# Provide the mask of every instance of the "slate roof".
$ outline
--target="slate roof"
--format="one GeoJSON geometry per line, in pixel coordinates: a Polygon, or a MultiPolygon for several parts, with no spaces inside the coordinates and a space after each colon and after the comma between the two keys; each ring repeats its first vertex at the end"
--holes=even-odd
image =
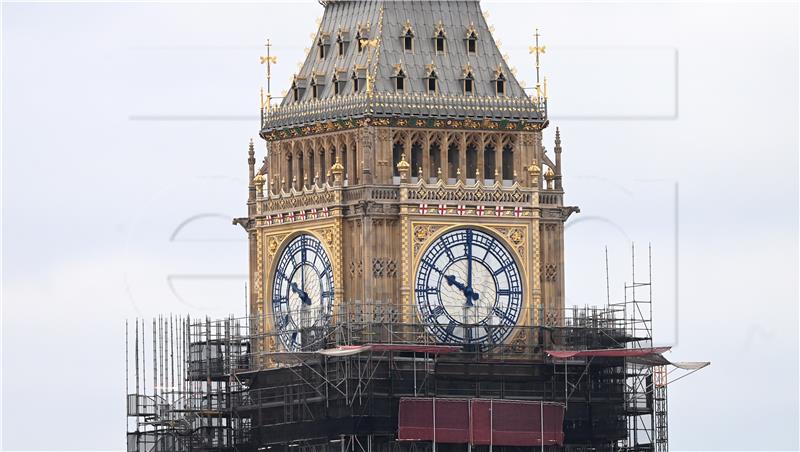
{"type": "Polygon", "coordinates": [[[479,0],[329,0],[324,2],[325,11],[311,49],[295,79],[297,86],[303,89],[296,100],[294,90],[289,89],[281,104],[264,117],[262,133],[290,126],[301,126],[323,121],[364,117],[409,117],[447,119],[465,118],[544,122],[546,114],[542,106],[537,106],[521,87],[499,51],[481,11],[479,0]],[[370,96],[365,91],[367,65],[371,54],[370,72],[375,76],[373,92],[370,96]],[[428,93],[427,78],[432,68],[437,75],[437,90],[435,94],[428,93]],[[473,95],[465,94],[463,81],[468,67],[473,77],[473,95]],[[378,47],[366,47],[359,53],[357,37],[379,40],[378,47]],[[440,29],[445,33],[445,50],[437,53],[435,36],[440,29]],[[499,72],[505,79],[505,95],[497,95],[495,81],[499,72]],[[399,67],[405,75],[404,89],[398,92],[394,82],[399,67]],[[413,51],[405,50],[403,36],[410,28],[413,35],[413,51]],[[467,35],[473,31],[477,36],[475,53],[468,52],[467,35]],[[336,95],[333,82],[334,75],[344,82],[336,95]],[[343,56],[338,53],[338,38],[345,42],[343,56]],[[354,74],[359,79],[360,91],[354,92],[354,74]],[[320,59],[319,48],[320,39],[324,48],[324,57],[320,59]],[[317,97],[312,95],[312,84],[317,84],[317,97]]]}

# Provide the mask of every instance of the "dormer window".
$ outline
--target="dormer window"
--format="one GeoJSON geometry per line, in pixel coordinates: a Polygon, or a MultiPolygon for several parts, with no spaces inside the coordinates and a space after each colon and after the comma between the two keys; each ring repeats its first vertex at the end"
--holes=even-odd
{"type": "Polygon", "coordinates": [[[405,81],[406,75],[402,69],[403,68],[398,68],[396,73],[394,77],[393,77],[395,81],[395,87],[396,91],[400,92],[404,91],[405,87],[405,81]]]}
{"type": "Polygon", "coordinates": [[[345,73],[342,79],[340,79],[338,74],[335,74],[332,80],[334,92],[334,95],[340,95],[344,93],[344,87],[345,89],[347,78],[345,73]]]}
{"type": "Polygon", "coordinates": [[[361,85],[360,80],[356,71],[354,71],[351,77],[353,81],[353,91],[354,93],[358,93],[361,89],[361,85]]]}
{"type": "Polygon", "coordinates": [[[335,73],[332,79],[332,83],[334,91],[334,95],[337,96],[340,94],[340,87],[338,78],[336,74],[335,73]]]}
{"type": "Polygon", "coordinates": [[[467,51],[472,54],[477,53],[477,39],[478,39],[476,31],[473,29],[469,29],[466,39],[467,51]]]}
{"type": "Polygon", "coordinates": [[[336,44],[337,42],[337,48],[338,56],[341,56],[340,57],[344,55],[344,48],[345,43],[343,39],[341,34],[340,33],[337,37],[336,44]]]}
{"type": "Polygon", "coordinates": [[[440,31],[435,38],[435,44],[436,52],[441,53],[445,52],[445,39],[444,32],[440,31]]]}
{"type": "Polygon", "coordinates": [[[430,68],[429,72],[426,78],[427,91],[429,94],[433,94],[437,93],[438,89],[438,76],[433,68],[430,68]]]}
{"type": "Polygon", "coordinates": [[[406,21],[404,28],[403,33],[401,37],[402,38],[404,51],[409,52],[413,52],[414,48],[414,33],[410,21],[406,21]]]}
{"type": "Polygon", "coordinates": [[[413,35],[410,31],[405,34],[403,38],[404,48],[405,51],[409,52],[413,51],[413,35]]]}
{"type": "Polygon", "coordinates": [[[324,59],[325,57],[325,45],[322,39],[323,38],[320,38],[317,43],[318,51],[318,58],[320,59],[324,59]]]}
{"type": "Polygon", "coordinates": [[[317,81],[312,80],[311,84],[312,92],[312,98],[317,99],[319,96],[319,88],[316,82],[317,81]]]}
{"type": "Polygon", "coordinates": [[[474,95],[474,77],[472,72],[467,72],[463,80],[464,94],[467,95],[474,95]]]}
{"type": "Polygon", "coordinates": [[[501,96],[505,96],[505,86],[506,78],[503,73],[499,73],[495,81],[495,85],[496,95],[501,96]]]}
{"type": "Polygon", "coordinates": [[[300,80],[296,79],[292,81],[291,90],[294,101],[298,102],[301,101],[305,93],[305,88],[301,85],[302,79],[300,80]]]}
{"type": "Polygon", "coordinates": [[[363,42],[361,41],[365,39],[365,38],[360,31],[358,31],[355,37],[355,38],[357,45],[357,50],[360,54],[363,50],[364,46],[363,42]]]}

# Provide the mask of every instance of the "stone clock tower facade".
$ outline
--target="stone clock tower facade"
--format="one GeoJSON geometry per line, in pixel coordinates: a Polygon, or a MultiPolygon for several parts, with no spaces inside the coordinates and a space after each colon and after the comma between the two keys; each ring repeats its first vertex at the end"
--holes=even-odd
{"type": "Polygon", "coordinates": [[[263,106],[261,135],[268,149],[262,165],[257,167],[254,146],[250,146],[248,217],[236,220],[248,231],[250,260],[250,308],[258,330],[274,333],[253,346],[267,352],[320,349],[324,334],[311,331],[348,320],[383,326],[359,330],[361,342],[402,340],[435,343],[521,343],[535,340],[507,327],[556,323],[564,307],[564,222],[577,208],[563,206],[560,132],[550,153],[542,143],[542,130],[549,126],[546,97],[539,92],[526,94],[499,51],[477,1],[404,1],[325,1],[325,12],[311,49],[280,105],[263,106]]]}

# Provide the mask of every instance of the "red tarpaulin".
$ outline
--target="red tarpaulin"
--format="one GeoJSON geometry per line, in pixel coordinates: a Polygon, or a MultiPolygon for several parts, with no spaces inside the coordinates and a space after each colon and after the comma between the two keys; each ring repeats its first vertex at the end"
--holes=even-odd
{"type": "Polygon", "coordinates": [[[509,400],[404,398],[400,400],[398,439],[410,441],[435,441],[439,443],[452,443],[480,445],[517,446],[541,446],[544,440],[544,445],[562,445],[564,437],[563,429],[564,405],[556,403],[509,400]]]}
{"type": "Polygon", "coordinates": [[[555,358],[561,358],[561,359],[577,357],[644,357],[658,355],[669,351],[672,347],[657,347],[655,348],[627,349],[620,348],[593,350],[567,351],[546,351],[547,354],[555,358]]]}

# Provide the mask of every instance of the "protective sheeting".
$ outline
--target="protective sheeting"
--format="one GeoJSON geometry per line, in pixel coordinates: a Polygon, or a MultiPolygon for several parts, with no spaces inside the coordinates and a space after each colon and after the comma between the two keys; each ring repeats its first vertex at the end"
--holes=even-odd
{"type": "Polygon", "coordinates": [[[335,348],[318,351],[320,354],[328,356],[347,356],[370,351],[378,353],[387,352],[404,352],[425,353],[438,354],[455,353],[461,350],[461,347],[457,346],[431,345],[403,344],[368,344],[361,346],[340,346],[335,348]]]}
{"type": "Polygon", "coordinates": [[[585,350],[563,351],[555,351],[549,350],[545,352],[555,358],[564,359],[576,357],[639,357],[643,358],[657,356],[670,350],[672,347],[656,347],[654,348],[626,349],[622,348],[585,350]]]}
{"type": "Polygon", "coordinates": [[[339,357],[355,355],[360,353],[371,352],[379,353],[388,352],[407,352],[437,354],[455,353],[461,350],[461,346],[429,345],[405,344],[369,344],[357,346],[340,346],[333,348],[314,351],[282,352],[270,354],[270,358],[277,362],[285,364],[296,364],[306,362],[313,362],[319,359],[320,355],[328,357],[339,357]]]}
{"type": "Polygon", "coordinates": [[[508,446],[525,446],[562,445],[564,440],[563,426],[564,406],[558,403],[511,400],[403,398],[400,402],[398,421],[398,439],[402,441],[434,441],[438,443],[508,446]]]}
{"type": "Polygon", "coordinates": [[[686,370],[692,370],[694,371],[702,369],[710,365],[712,362],[670,362],[670,364],[681,369],[686,370]]]}
{"type": "Polygon", "coordinates": [[[546,351],[547,354],[554,358],[563,359],[582,357],[626,357],[630,363],[654,366],[662,366],[671,365],[684,370],[697,371],[711,364],[710,362],[673,362],[664,357],[662,354],[672,349],[670,347],[657,347],[653,348],[629,349],[623,349],[619,348],[615,349],[586,350],[576,351],[546,351]]]}

